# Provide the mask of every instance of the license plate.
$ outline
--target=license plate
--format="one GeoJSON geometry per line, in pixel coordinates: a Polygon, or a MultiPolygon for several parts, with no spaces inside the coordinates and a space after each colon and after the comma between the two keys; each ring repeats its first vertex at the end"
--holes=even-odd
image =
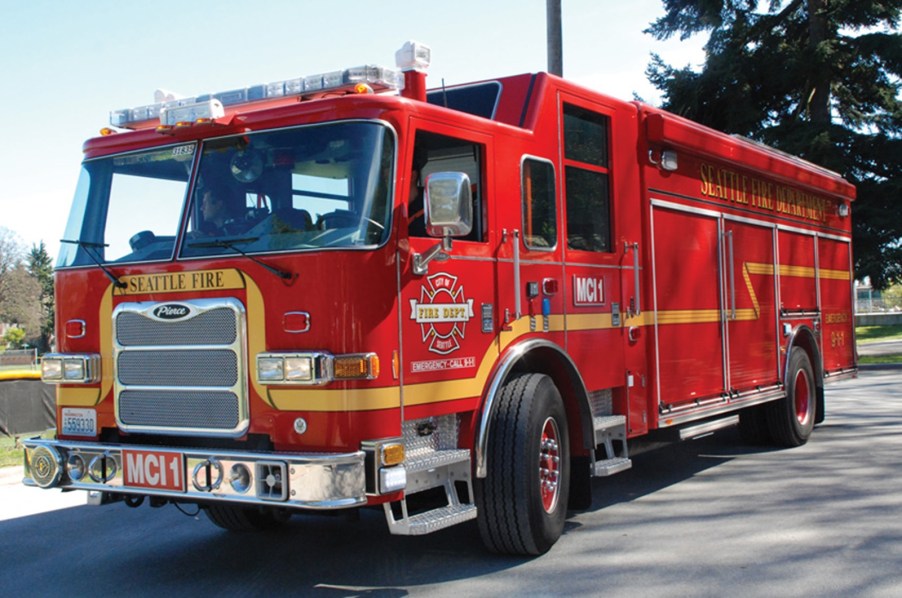
{"type": "Polygon", "coordinates": [[[161,490],[167,490],[184,492],[185,488],[184,460],[182,454],[173,452],[123,449],[122,454],[123,482],[125,486],[161,490]]]}
{"type": "Polygon", "coordinates": [[[62,434],[68,436],[96,436],[97,420],[96,415],[96,411],[92,409],[63,408],[61,413],[62,425],[62,434]]]}

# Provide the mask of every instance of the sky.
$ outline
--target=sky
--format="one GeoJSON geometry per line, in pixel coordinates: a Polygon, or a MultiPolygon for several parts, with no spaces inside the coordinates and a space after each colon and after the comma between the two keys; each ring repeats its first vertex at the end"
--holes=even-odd
{"type": "MultiPolygon", "coordinates": [[[[546,70],[546,0],[455,0],[451,1],[331,0],[319,3],[306,0],[160,0],[136,2],[132,0],[0,0],[0,113],[6,133],[0,152],[0,226],[12,230],[26,248],[44,241],[51,256],[57,256],[82,160],[82,144],[109,124],[109,111],[153,103],[154,90],[161,88],[192,96],[368,64],[394,67],[394,53],[410,38],[432,47],[432,61],[426,86],[434,87],[546,70]]],[[[654,104],[661,98],[644,74],[653,51],[675,66],[698,66],[703,60],[702,39],[657,41],[642,31],[664,12],[662,0],[562,0],[563,66],[565,78],[619,98],[631,99],[634,94],[654,104]]]]}

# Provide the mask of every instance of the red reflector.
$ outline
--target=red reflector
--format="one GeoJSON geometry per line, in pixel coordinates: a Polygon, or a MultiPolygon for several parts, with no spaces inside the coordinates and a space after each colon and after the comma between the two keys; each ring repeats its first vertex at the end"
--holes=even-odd
{"type": "Polygon", "coordinates": [[[307,332],[310,328],[310,315],[306,312],[288,312],[283,315],[283,331],[290,333],[302,333],[307,332]]]}
{"type": "Polygon", "coordinates": [[[85,336],[86,332],[86,323],[82,320],[70,320],[65,323],[65,333],[67,338],[80,338],[85,336]]]}
{"type": "Polygon", "coordinates": [[[543,279],[543,291],[545,295],[550,296],[556,294],[559,290],[558,280],[553,279],[543,279]]]}

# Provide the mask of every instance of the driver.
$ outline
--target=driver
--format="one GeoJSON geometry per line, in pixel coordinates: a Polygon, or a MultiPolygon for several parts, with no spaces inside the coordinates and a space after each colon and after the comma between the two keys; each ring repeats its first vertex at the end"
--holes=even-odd
{"type": "Polygon", "coordinates": [[[200,207],[203,220],[197,229],[203,234],[209,236],[218,236],[228,233],[234,222],[233,217],[234,205],[229,201],[230,195],[215,187],[207,187],[203,192],[200,207]]]}

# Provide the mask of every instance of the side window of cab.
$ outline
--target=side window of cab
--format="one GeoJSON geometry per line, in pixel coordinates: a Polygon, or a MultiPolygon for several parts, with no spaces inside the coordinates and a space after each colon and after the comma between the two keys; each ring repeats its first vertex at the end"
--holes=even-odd
{"type": "Polygon", "coordinates": [[[427,177],[431,174],[439,172],[463,172],[469,177],[473,202],[473,226],[470,234],[460,240],[482,242],[486,237],[486,208],[483,190],[483,166],[485,150],[483,145],[467,140],[419,130],[416,135],[411,170],[411,186],[408,198],[408,232],[411,237],[427,237],[423,208],[424,188],[427,177]]]}

